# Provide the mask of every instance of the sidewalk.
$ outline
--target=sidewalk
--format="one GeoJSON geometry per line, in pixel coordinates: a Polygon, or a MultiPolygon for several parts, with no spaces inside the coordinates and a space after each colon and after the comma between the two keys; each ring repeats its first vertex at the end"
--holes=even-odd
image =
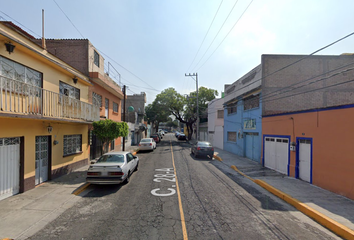
{"type": "Polygon", "coordinates": [[[347,239],[354,239],[354,201],[344,197],[318,187],[301,180],[286,176],[275,171],[264,167],[259,163],[236,155],[221,149],[215,148],[215,155],[222,160],[222,163],[233,169],[242,175],[248,178],[295,207],[304,213],[317,221],[337,234],[347,239]]]}
{"type": "MultiPolygon", "coordinates": [[[[81,192],[85,190],[88,185],[86,182],[86,174],[89,164],[76,170],[71,173],[41,184],[35,188],[20,194],[9,197],[0,201],[0,239],[12,239],[21,240],[33,235],[47,224],[55,219],[66,210],[73,206],[78,201],[83,198],[80,195],[86,194],[81,192]]],[[[126,151],[132,151],[137,149],[137,146],[133,146],[126,148],[126,151]]]]}
{"type": "Polygon", "coordinates": [[[74,194],[79,189],[85,184],[87,165],[69,174],[44,183],[29,191],[1,200],[0,209],[0,239],[6,238],[13,239],[25,239],[40,230],[48,223],[57,218],[59,215],[72,206],[82,198],[74,194]]]}

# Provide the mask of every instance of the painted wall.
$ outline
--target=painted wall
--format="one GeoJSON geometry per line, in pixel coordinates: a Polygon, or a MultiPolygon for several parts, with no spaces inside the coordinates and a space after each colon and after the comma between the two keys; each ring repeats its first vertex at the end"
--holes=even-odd
{"type": "Polygon", "coordinates": [[[253,152],[252,156],[255,161],[261,162],[262,131],[262,122],[261,113],[262,109],[261,102],[259,107],[247,110],[244,110],[244,100],[237,101],[237,112],[232,114],[228,114],[226,108],[224,114],[224,150],[231,152],[240,156],[246,157],[246,150],[250,148],[253,152]],[[258,136],[254,136],[254,141],[253,146],[246,146],[246,133],[258,133],[258,136]],[[236,132],[237,134],[236,143],[228,140],[227,132],[236,132]],[[245,121],[249,120],[256,121],[255,128],[249,129],[245,128],[245,121]]]}
{"type": "MultiPolygon", "coordinates": [[[[263,135],[287,135],[291,136],[291,141],[295,142],[297,138],[301,137],[306,138],[312,138],[313,149],[312,158],[312,183],[327,190],[343,195],[354,200],[354,177],[353,150],[353,137],[354,127],[353,123],[354,115],[354,104],[350,108],[336,109],[330,109],[319,111],[308,112],[269,117],[264,117],[263,122],[262,131],[263,135]]],[[[291,150],[290,155],[289,175],[295,178],[296,164],[296,152],[291,150]]]]}
{"type": "Polygon", "coordinates": [[[218,118],[218,110],[222,110],[223,112],[223,107],[224,99],[213,99],[208,105],[208,140],[213,146],[218,148],[223,149],[223,143],[224,141],[223,136],[224,118],[218,118]]]}
{"type": "Polygon", "coordinates": [[[65,123],[61,122],[61,123],[37,120],[27,119],[0,118],[0,138],[16,137],[20,137],[24,136],[25,142],[24,144],[25,148],[25,156],[24,177],[25,179],[30,177],[35,176],[35,136],[47,136],[52,135],[52,170],[80,161],[84,159],[88,159],[88,138],[87,125],[83,124],[65,123]],[[70,156],[63,157],[63,135],[82,134],[82,153],[75,154],[70,156]],[[49,134],[46,127],[50,124],[53,128],[53,131],[49,134]],[[53,143],[55,139],[59,142],[56,146],[53,143]]]}

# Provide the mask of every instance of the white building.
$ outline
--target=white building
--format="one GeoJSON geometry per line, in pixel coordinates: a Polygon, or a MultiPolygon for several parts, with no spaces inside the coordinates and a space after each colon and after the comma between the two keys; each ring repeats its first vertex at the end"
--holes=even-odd
{"type": "Polygon", "coordinates": [[[213,100],[208,104],[208,140],[213,146],[218,148],[223,149],[223,139],[224,117],[224,107],[223,109],[224,99],[222,98],[218,98],[213,100]]]}

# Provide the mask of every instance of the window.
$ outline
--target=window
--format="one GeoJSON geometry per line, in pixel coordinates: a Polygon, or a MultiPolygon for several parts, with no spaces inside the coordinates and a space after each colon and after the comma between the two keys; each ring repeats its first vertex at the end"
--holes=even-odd
{"type": "Polygon", "coordinates": [[[134,158],[134,156],[130,153],[129,153],[125,156],[127,156],[127,162],[129,162],[133,160],[134,158]]]}
{"type": "Polygon", "coordinates": [[[220,118],[218,119],[223,118],[224,118],[224,110],[218,110],[217,113],[217,118],[220,118]]]}
{"type": "Polygon", "coordinates": [[[59,84],[59,90],[60,94],[67,96],[71,98],[72,98],[80,100],[80,89],[77,88],[60,81],[59,84]]]}
{"type": "Polygon", "coordinates": [[[227,132],[227,141],[234,142],[236,142],[236,132],[227,132]]]}
{"type": "Polygon", "coordinates": [[[42,73],[39,72],[29,68],[21,64],[15,62],[6,58],[0,56],[0,76],[1,76],[5,77],[11,80],[15,80],[20,82],[27,83],[27,84],[41,88],[42,86],[42,73]]]}
{"type": "Polygon", "coordinates": [[[63,144],[64,145],[63,154],[65,156],[77,153],[80,153],[82,150],[82,135],[64,135],[64,139],[63,144]]]}
{"type": "Polygon", "coordinates": [[[118,104],[114,102],[113,103],[113,111],[118,113],[118,104]]]}
{"type": "Polygon", "coordinates": [[[259,107],[259,95],[255,95],[257,96],[252,96],[248,98],[244,99],[244,110],[247,110],[259,107]]]}
{"type": "Polygon", "coordinates": [[[232,104],[234,105],[229,105],[227,106],[228,114],[229,115],[235,113],[237,113],[237,104],[232,104]]]}
{"type": "Polygon", "coordinates": [[[100,67],[99,60],[100,56],[99,55],[95,50],[94,52],[94,64],[98,67],[100,67]]]}
{"type": "Polygon", "coordinates": [[[92,94],[92,101],[93,105],[95,105],[101,107],[102,107],[102,96],[94,92],[92,94]]]}

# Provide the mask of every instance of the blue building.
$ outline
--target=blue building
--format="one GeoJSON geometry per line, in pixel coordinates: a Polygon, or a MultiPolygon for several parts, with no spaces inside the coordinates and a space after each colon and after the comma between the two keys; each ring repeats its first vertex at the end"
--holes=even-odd
{"type": "Polygon", "coordinates": [[[262,76],[261,65],[258,66],[232,84],[226,85],[224,87],[225,92],[224,103],[224,150],[231,152],[240,156],[246,157],[255,161],[261,162],[262,130],[262,121],[261,90],[262,76]]]}

